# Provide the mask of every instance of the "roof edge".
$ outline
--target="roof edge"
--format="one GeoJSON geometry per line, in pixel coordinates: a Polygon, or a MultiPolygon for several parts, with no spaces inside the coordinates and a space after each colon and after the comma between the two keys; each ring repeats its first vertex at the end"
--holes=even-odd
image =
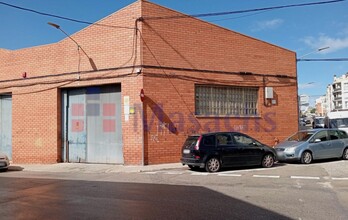
{"type": "MultiPolygon", "coordinates": [[[[260,39],[255,38],[245,34],[232,30],[222,26],[197,18],[172,9],[166,7],[149,1],[147,0],[140,0],[138,1],[143,1],[150,4],[155,5],[160,7],[171,11],[177,13],[187,16],[187,18],[177,18],[180,19],[194,19],[208,24],[214,26],[218,28],[224,29],[224,30],[232,32],[241,36],[246,37],[250,39],[265,43],[267,44],[289,52],[296,54],[296,52],[291,50],[274,44],[260,39]]],[[[144,17],[145,22],[146,21],[146,17],[144,17]]]]}

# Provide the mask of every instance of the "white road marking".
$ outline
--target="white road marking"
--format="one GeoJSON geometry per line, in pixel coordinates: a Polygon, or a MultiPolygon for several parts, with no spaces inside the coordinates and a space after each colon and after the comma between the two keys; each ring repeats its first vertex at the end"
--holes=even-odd
{"type": "Polygon", "coordinates": [[[143,174],[157,174],[157,172],[143,172],[143,174]]]}
{"type": "Polygon", "coordinates": [[[226,176],[231,177],[229,176],[234,177],[239,177],[243,175],[239,174],[231,174],[221,173],[216,176],[226,176]]]}
{"type": "Polygon", "coordinates": [[[271,168],[264,168],[254,169],[240,170],[230,171],[220,172],[223,173],[231,173],[246,172],[257,171],[272,170],[277,168],[275,167],[271,168]]]}
{"type": "Polygon", "coordinates": [[[280,178],[280,176],[270,175],[253,175],[253,177],[262,178],[280,178]]]}
{"type": "Polygon", "coordinates": [[[335,177],[330,178],[333,180],[348,180],[348,177],[341,177],[343,178],[335,177]]]}
{"type": "MultiPolygon", "coordinates": [[[[197,172],[193,172],[185,171],[187,172],[177,171],[165,171],[167,172],[155,171],[141,172],[141,174],[146,174],[150,175],[159,174],[176,175],[180,175],[190,173],[190,175],[197,176],[201,176],[216,175],[222,177],[240,177],[244,175],[236,172],[243,172],[258,171],[274,169],[276,168],[262,168],[260,169],[241,170],[231,171],[227,171],[216,173],[197,172]]],[[[330,180],[344,181],[348,181],[348,177],[327,177],[307,176],[290,176],[291,179],[300,179],[315,180],[319,180],[322,178],[326,180],[330,180]]],[[[278,179],[282,178],[278,175],[258,175],[254,174],[256,175],[252,175],[252,177],[259,178],[268,178],[278,179]]],[[[325,184],[321,184],[325,187],[331,188],[331,186],[325,184]]],[[[283,177],[288,178],[288,177],[283,176],[283,177]]]]}
{"type": "Polygon", "coordinates": [[[290,176],[291,179],[316,179],[316,180],[320,179],[320,177],[316,177],[304,176],[290,176]]]}
{"type": "Polygon", "coordinates": [[[184,173],[185,172],[166,172],[163,174],[174,175],[180,175],[184,173]]]}
{"type": "Polygon", "coordinates": [[[206,176],[210,173],[191,173],[191,175],[200,176],[206,176]]]}

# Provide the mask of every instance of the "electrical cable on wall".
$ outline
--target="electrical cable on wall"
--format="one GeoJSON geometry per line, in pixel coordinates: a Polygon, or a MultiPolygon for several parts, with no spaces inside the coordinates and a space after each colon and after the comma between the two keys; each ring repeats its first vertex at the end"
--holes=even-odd
{"type": "MultiPolygon", "coordinates": [[[[134,62],[133,60],[132,72],[134,72],[135,65],[136,61],[137,51],[137,34],[138,30],[137,25],[133,28],[108,25],[100,25],[101,26],[117,28],[122,28],[133,29],[134,31],[133,38],[132,53],[130,59],[126,61],[123,65],[119,66],[121,67],[125,65],[130,61],[131,61],[134,55],[135,55],[134,62]]],[[[50,14],[41,12],[12,5],[2,2],[0,2],[0,4],[1,4],[19,9],[24,10],[42,15],[55,17],[58,18],[67,20],[75,22],[88,24],[95,25],[99,25],[91,22],[87,22],[83,21],[55,15],[50,14]]],[[[335,0],[337,1],[333,1],[321,2],[304,4],[292,5],[274,7],[258,9],[251,9],[247,11],[243,11],[227,12],[230,13],[243,13],[250,12],[250,10],[268,10],[275,9],[281,7],[297,7],[306,5],[323,4],[338,2],[345,1],[343,0],[335,0]]],[[[111,70],[111,72],[101,75],[100,78],[104,78],[103,77],[113,73],[114,71],[115,70],[111,70]]],[[[80,72],[80,57],[79,59],[78,68],[78,72],[80,72]]],[[[160,68],[163,69],[162,65],[160,68]]],[[[213,16],[217,16],[216,14],[213,16]]],[[[139,33],[141,34],[140,30],[139,33]]],[[[142,35],[141,38],[143,39],[142,35]]],[[[117,69],[118,67],[114,68],[117,69]]],[[[80,49],[79,47],[78,50],[80,49]]]]}
{"type": "MultiPolygon", "coordinates": [[[[12,95],[24,95],[37,93],[51,90],[59,88],[73,83],[79,81],[84,82],[82,81],[98,80],[101,78],[99,77],[87,77],[79,80],[77,79],[69,79],[61,80],[59,81],[55,80],[51,82],[42,82],[29,84],[21,85],[10,86],[6,87],[2,87],[1,89],[14,88],[26,87],[31,86],[42,85],[46,85],[53,84],[62,83],[62,84],[48,88],[28,92],[16,93],[12,93],[12,95]]],[[[105,77],[102,79],[112,79],[126,77],[137,77],[130,73],[126,73],[121,75],[109,77],[105,77]]]]}
{"type": "Polygon", "coordinates": [[[162,67],[161,69],[161,64],[159,62],[157,58],[154,54],[150,48],[147,44],[141,32],[142,31],[139,31],[140,35],[140,37],[142,40],[142,41],[159,66],[161,70],[165,75],[168,79],[170,83],[182,101],[189,112],[191,114],[198,124],[200,128],[200,129],[204,129],[203,128],[201,124],[197,118],[195,116],[188,106],[186,102],[183,98],[182,96],[166,72],[162,67]]]}
{"type": "MultiPolygon", "coordinates": [[[[64,82],[68,81],[70,82],[60,85],[56,86],[46,89],[40,90],[24,93],[16,93],[13,95],[21,95],[41,92],[50,90],[62,87],[75,82],[79,80],[79,81],[92,80],[105,79],[112,78],[116,78],[128,76],[133,74],[135,66],[137,49],[136,46],[137,39],[136,38],[137,27],[135,28],[131,28],[135,31],[133,32],[132,49],[131,47],[132,52],[131,56],[126,62],[121,65],[117,67],[106,69],[95,70],[91,71],[87,71],[81,72],[80,69],[80,63],[81,59],[80,48],[83,50],[76,41],[71,38],[77,45],[78,47],[79,60],[78,61],[78,71],[76,72],[57,74],[37,77],[32,79],[48,77],[60,75],[62,76],[70,74],[78,74],[78,78],[71,79],[65,80],[56,80],[52,82],[27,83],[23,85],[9,86],[4,86],[0,87],[0,89],[5,89],[15,87],[21,87],[32,86],[42,84],[52,84],[64,82]],[[132,68],[132,70],[130,74],[125,74],[116,76],[108,77],[107,76],[115,72],[115,70],[123,69],[123,67],[128,68],[132,68]],[[102,71],[111,71],[107,73],[96,77],[88,77],[83,79],[80,79],[80,74],[82,74],[94,72],[99,72],[102,71]],[[133,58],[134,56],[133,66],[127,67],[125,67],[126,64],[130,62],[133,58]]],[[[17,79],[13,79],[15,80],[10,80],[0,81],[2,83],[14,81],[20,81],[17,79]]],[[[59,26],[52,23],[50,25],[55,27],[59,27],[59,26]]],[[[83,51],[89,59],[91,58],[83,51]]],[[[70,38],[64,31],[63,32],[70,38]]]]}

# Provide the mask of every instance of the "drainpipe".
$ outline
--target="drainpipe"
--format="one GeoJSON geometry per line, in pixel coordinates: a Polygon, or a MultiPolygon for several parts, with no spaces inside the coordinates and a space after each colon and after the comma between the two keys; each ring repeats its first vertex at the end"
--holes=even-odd
{"type": "MultiPolygon", "coordinates": [[[[141,107],[141,117],[142,123],[141,121],[142,133],[142,166],[145,166],[145,133],[144,128],[145,130],[144,117],[144,103],[142,98],[141,107]]],[[[144,20],[142,16],[135,20],[136,36],[136,41],[138,40],[138,36],[139,26],[142,26],[142,23],[144,20]],[[140,23],[140,25],[137,24],[140,23]]],[[[140,61],[140,65],[142,69],[143,66],[143,57],[142,43],[141,36],[139,39],[140,61]]],[[[142,85],[144,84],[142,79],[142,85]]],[[[136,44],[136,48],[137,46],[139,44],[136,44]]],[[[143,86],[142,87],[143,89],[143,86]]],[[[141,94],[140,95],[141,97],[141,94]]]]}
{"type": "Polygon", "coordinates": [[[69,90],[67,90],[66,95],[66,116],[65,133],[66,143],[65,147],[65,151],[66,155],[65,154],[66,159],[65,157],[65,162],[69,163],[69,135],[68,131],[69,125],[68,127],[69,123],[69,116],[68,118],[69,112],[69,90]]]}
{"type": "Polygon", "coordinates": [[[144,155],[145,157],[144,149],[145,151],[144,147],[145,149],[144,142],[145,137],[144,134],[145,136],[144,127],[144,108],[143,101],[141,106],[142,124],[142,166],[146,165],[145,164],[145,163],[144,155]]]}

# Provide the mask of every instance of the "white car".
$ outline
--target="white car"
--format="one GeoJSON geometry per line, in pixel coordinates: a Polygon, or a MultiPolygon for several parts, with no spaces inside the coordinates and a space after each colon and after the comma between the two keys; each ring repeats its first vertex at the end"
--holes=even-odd
{"type": "Polygon", "coordinates": [[[312,125],[313,129],[318,128],[323,128],[325,127],[324,118],[325,117],[317,117],[313,119],[312,125]]]}
{"type": "Polygon", "coordinates": [[[1,152],[0,153],[0,171],[6,171],[8,168],[10,164],[9,157],[8,159],[7,155],[1,152]]]}

